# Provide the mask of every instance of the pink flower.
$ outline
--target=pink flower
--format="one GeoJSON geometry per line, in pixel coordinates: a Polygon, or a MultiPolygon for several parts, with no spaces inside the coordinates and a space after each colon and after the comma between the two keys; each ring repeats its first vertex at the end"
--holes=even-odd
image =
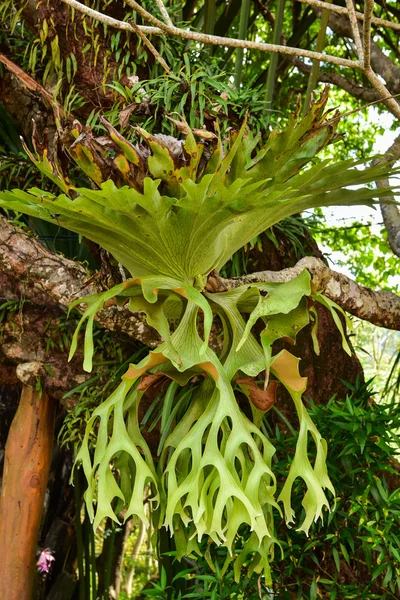
{"type": "Polygon", "coordinates": [[[48,573],[51,567],[51,565],[52,561],[56,561],[52,553],[51,549],[47,548],[41,552],[37,564],[38,571],[42,573],[48,573]]]}

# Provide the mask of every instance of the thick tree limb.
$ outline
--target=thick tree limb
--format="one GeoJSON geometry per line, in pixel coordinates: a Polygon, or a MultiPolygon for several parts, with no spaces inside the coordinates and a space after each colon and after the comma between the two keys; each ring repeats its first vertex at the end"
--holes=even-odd
{"type": "Polygon", "coordinates": [[[396,330],[400,330],[400,297],[390,292],[382,291],[374,291],[358,284],[345,275],[331,270],[322,260],[312,257],[304,257],[294,267],[278,271],[266,271],[258,272],[238,278],[230,279],[214,279],[210,281],[211,287],[210,291],[214,291],[230,289],[255,282],[286,282],[292,280],[306,268],[312,276],[312,285],[317,290],[322,291],[324,295],[334,301],[346,311],[359,318],[380,326],[396,330]]]}
{"type": "MultiPolygon", "coordinates": [[[[394,204],[395,198],[391,197],[393,204],[380,204],[381,211],[385,227],[387,231],[389,244],[393,252],[396,256],[400,257],[400,213],[398,205],[394,204]]],[[[387,160],[400,159],[400,134],[386,153],[387,160]]],[[[389,185],[388,179],[377,182],[377,188],[384,188],[389,185]]]]}
{"type": "MultiPolygon", "coordinates": [[[[81,265],[62,256],[53,254],[44,248],[35,237],[9,224],[4,218],[0,220],[0,271],[17,280],[24,290],[24,294],[34,302],[38,293],[43,303],[43,294],[62,307],[66,307],[76,298],[99,291],[93,280],[81,265]]],[[[400,298],[394,294],[383,291],[373,291],[357,284],[346,276],[330,270],[321,260],[311,257],[307,257],[298,262],[295,267],[276,272],[265,271],[236,279],[224,280],[209,278],[208,291],[217,291],[221,289],[228,289],[256,281],[288,281],[305,269],[310,270],[314,287],[339,304],[343,309],[360,318],[380,326],[392,329],[400,329],[400,298]]],[[[152,347],[159,343],[159,337],[155,331],[147,325],[142,314],[131,314],[127,309],[111,306],[98,312],[97,322],[107,329],[122,332],[152,347]]]]}
{"type": "MultiPolygon", "coordinates": [[[[0,272],[8,273],[13,277],[23,282],[25,295],[29,298],[34,298],[37,293],[45,293],[54,301],[64,307],[68,307],[73,300],[86,295],[99,292],[95,282],[81,265],[60,255],[54,254],[45,249],[35,237],[18,228],[13,227],[5,218],[0,219],[0,272]]],[[[159,342],[159,337],[153,329],[148,326],[140,314],[133,314],[126,309],[112,306],[107,309],[99,311],[96,319],[100,325],[110,330],[123,332],[135,339],[139,339],[152,348],[159,342]]]]}

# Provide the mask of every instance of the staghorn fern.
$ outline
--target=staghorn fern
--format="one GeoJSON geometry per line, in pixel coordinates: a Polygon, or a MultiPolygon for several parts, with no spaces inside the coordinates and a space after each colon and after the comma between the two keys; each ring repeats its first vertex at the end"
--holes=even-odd
{"type": "MultiPolygon", "coordinates": [[[[233,253],[267,228],[286,217],[312,207],[376,202],[376,190],[361,186],[388,175],[387,165],[357,170],[364,161],[321,162],[302,170],[322,148],[335,139],[336,120],[329,121],[325,113],[326,93],[301,122],[293,115],[283,133],[273,132],[264,146],[257,151],[259,137],[253,137],[245,122],[225,145],[217,135],[198,130],[199,142],[184,121],[177,123],[185,135],[183,142],[139,131],[147,145],[133,146],[105,121],[109,134],[108,153],[101,154],[96,140],[74,124],[69,153],[99,189],[74,188],[45,152],[35,164],[61,187],[64,193],[58,197],[36,189],[0,193],[0,206],[52,221],[93,240],[111,253],[132,274],[129,280],[104,293],[82,298],[87,307],[73,338],[71,357],[77,348],[79,330],[86,324],[84,369],[92,369],[94,316],[105,302],[115,297],[118,303],[129,302],[130,310],[145,312],[148,321],[160,334],[164,342],[137,364],[129,367],[116,391],[93,412],[75,462],[82,465],[87,480],[86,503],[95,528],[106,515],[117,521],[120,509],[149,525],[143,506],[145,495],[153,507],[152,515],[157,525],[167,527],[175,538],[178,558],[199,550],[197,542],[205,535],[217,544],[226,546],[235,560],[235,575],[239,578],[242,565],[247,563],[249,572],[262,572],[270,579],[269,563],[277,540],[274,535],[274,513],[282,503],[287,524],[294,522],[291,498],[293,481],[300,476],[307,487],[303,500],[305,518],[299,529],[306,531],[329,504],[324,490],[334,493],[325,465],[327,447],[301,402],[307,381],[299,374],[299,360],[285,350],[272,356],[272,342],[285,336],[295,340],[297,333],[310,322],[311,300],[327,305],[341,328],[337,312],[342,310],[310,287],[310,275],[305,271],[287,284],[262,283],[243,286],[223,293],[210,293],[205,290],[208,273],[223,266],[233,253]],[[138,409],[152,373],[152,378],[167,377],[183,387],[200,374],[204,376],[186,411],[170,433],[161,431],[158,462],[154,460],[139,427],[138,409]],[[271,462],[275,449],[260,429],[261,421],[274,399],[278,381],[291,395],[300,424],[297,448],[280,495],[276,499],[276,480],[271,462]],[[224,346],[220,353],[207,346],[215,314],[223,324],[224,346]],[[252,421],[241,411],[233,391],[237,385],[249,397],[252,421]],[[313,465],[306,452],[310,433],[317,450],[313,465]],[[266,326],[257,340],[252,327],[260,318],[266,326]],[[265,390],[258,389],[252,378],[265,372],[265,390]],[[239,550],[237,539],[245,524],[250,531],[239,550]],[[97,437],[94,453],[88,450],[94,431],[97,437]],[[198,334],[199,314],[203,323],[203,337],[198,334]]],[[[393,194],[393,189],[379,190],[380,197],[393,194]]],[[[350,351],[342,329],[344,350],[350,351]]]]}

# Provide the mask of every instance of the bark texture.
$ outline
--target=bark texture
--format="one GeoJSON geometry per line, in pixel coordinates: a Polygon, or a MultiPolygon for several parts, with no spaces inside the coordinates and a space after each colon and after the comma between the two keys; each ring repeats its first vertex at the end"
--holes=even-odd
{"type": "MultiPolygon", "coordinates": [[[[19,282],[19,291],[33,302],[42,301],[47,297],[47,303],[59,305],[65,309],[76,299],[86,295],[103,291],[97,279],[89,274],[82,265],[57,254],[51,253],[41,245],[38,239],[22,230],[13,227],[6,219],[0,218],[0,273],[7,275],[19,282]]],[[[147,325],[143,317],[139,314],[133,314],[125,308],[111,306],[106,309],[99,311],[96,318],[99,324],[112,331],[122,331],[129,336],[140,340],[148,346],[153,347],[160,341],[156,332],[147,325]]],[[[80,304],[80,310],[84,311],[84,306],[80,304]]]]}
{"type": "Polygon", "coordinates": [[[8,600],[31,600],[36,569],[36,552],[49,470],[50,466],[53,437],[55,402],[45,394],[41,394],[30,385],[24,385],[18,410],[11,426],[6,447],[4,471],[0,509],[0,578],[2,590],[8,600]]]}

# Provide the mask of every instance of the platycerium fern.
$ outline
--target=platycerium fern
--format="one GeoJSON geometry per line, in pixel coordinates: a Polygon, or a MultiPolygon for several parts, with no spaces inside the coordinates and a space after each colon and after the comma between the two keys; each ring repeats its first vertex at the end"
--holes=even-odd
{"type": "MultiPolygon", "coordinates": [[[[358,169],[364,161],[312,162],[317,152],[334,139],[337,122],[326,119],[326,94],[300,122],[294,115],[282,132],[273,132],[262,149],[245,124],[226,143],[210,132],[200,132],[200,142],[183,121],[184,139],[180,141],[139,131],[148,146],[134,147],[105,121],[115,153],[102,158],[114,180],[107,180],[95,159],[95,140],[83,142],[77,132],[68,152],[97,185],[97,189],[75,188],[45,154],[36,161],[39,168],[59,184],[64,193],[58,196],[36,189],[0,193],[0,206],[55,222],[92,240],[110,252],[131,274],[131,279],[102,294],[84,297],[87,307],[72,341],[71,356],[77,347],[79,331],[86,321],[84,368],[92,369],[93,342],[92,333],[94,316],[109,298],[128,303],[132,311],[142,311],[164,341],[138,364],[130,366],[116,391],[93,412],[75,462],[82,465],[87,480],[86,503],[95,528],[105,516],[118,520],[117,513],[125,506],[125,518],[132,516],[149,524],[143,505],[145,495],[154,508],[154,518],[175,536],[178,556],[198,550],[197,542],[205,535],[234,555],[237,578],[243,564],[269,578],[269,561],[275,544],[274,515],[282,503],[287,524],[294,520],[290,494],[295,478],[303,478],[306,488],[303,503],[306,515],[300,528],[306,532],[328,504],[325,489],[334,492],[325,465],[327,447],[301,403],[307,380],[299,374],[298,359],[285,350],[273,356],[272,343],[279,338],[293,338],[310,320],[311,300],[324,302],[341,326],[336,307],[310,286],[310,275],[305,271],[289,283],[247,285],[222,293],[205,292],[208,273],[223,266],[234,252],[277,221],[311,207],[376,202],[376,191],[364,185],[388,175],[387,165],[358,169]],[[167,377],[182,386],[202,374],[187,411],[170,432],[162,430],[158,460],[154,459],[141,432],[137,412],[150,374],[167,377]],[[277,498],[272,462],[274,448],[259,427],[273,399],[279,381],[292,397],[299,422],[299,435],[295,455],[289,467],[287,478],[277,498]],[[209,337],[215,314],[223,325],[224,344],[220,352],[209,347],[209,337]],[[252,421],[240,410],[234,391],[239,388],[250,400],[252,421]],[[309,460],[307,448],[310,433],[317,449],[314,461],[309,460]],[[265,371],[265,389],[259,389],[251,379],[265,371]],[[243,537],[243,524],[249,533],[239,551],[236,547],[239,528],[243,537]],[[261,320],[265,326],[260,336],[253,335],[253,325],[261,320]],[[96,437],[94,453],[88,445],[94,433],[96,437]]],[[[380,197],[394,192],[380,189],[380,197]]]]}

